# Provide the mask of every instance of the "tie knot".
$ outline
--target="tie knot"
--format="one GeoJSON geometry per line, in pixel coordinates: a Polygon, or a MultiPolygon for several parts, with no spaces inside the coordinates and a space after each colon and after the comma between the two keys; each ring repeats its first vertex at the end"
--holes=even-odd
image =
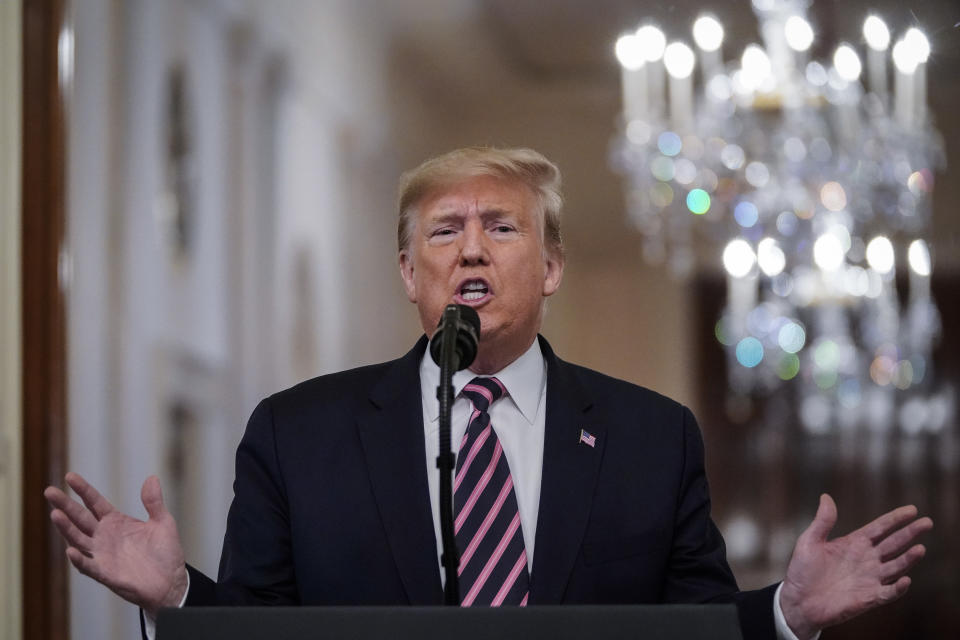
{"type": "Polygon", "coordinates": [[[487,411],[490,405],[505,394],[506,390],[502,383],[495,377],[475,377],[472,381],[465,386],[462,393],[473,403],[474,407],[480,411],[487,411]]]}

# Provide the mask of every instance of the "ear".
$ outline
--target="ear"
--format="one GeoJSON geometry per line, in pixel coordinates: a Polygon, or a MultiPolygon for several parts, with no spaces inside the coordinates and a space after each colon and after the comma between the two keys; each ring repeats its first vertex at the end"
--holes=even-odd
{"type": "Polygon", "coordinates": [[[408,250],[400,250],[399,257],[400,274],[403,281],[405,290],[409,301],[413,303],[417,303],[416,288],[414,277],[414,261],[412,256],[408,250]]]}
{"type": "Polygon", "coordinates": [[[547,249],[545,259],[545,272],[542,296],[548,297],[557,291],[561,283],[564,266],[564,257],[557,251],[547,249]]]}

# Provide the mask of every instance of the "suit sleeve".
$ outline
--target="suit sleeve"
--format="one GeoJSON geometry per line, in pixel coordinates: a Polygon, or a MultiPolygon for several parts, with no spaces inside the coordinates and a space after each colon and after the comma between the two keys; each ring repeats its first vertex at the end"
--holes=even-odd
{"type": "Polygon", "coordinates": [[[737,606],[744,640],[776,639],[773,615],[773,598],[777,585],[754,591],[740,592],[727,562],[724,540],[710,515],[711,504],[704,462],[704,448],[701,433],[694,417],[687,407],[682,407],[684,449],[684,461],[680,482],[674,527],[674,543],[663,593],[665,602],[734,602],[737,606]]]}
{"type": "Polygon", "coordinates": [[[269,399],[261,402],[254,411],[237,451],[233,502],[230,506],[217,583],[190,566],[191,587],[186,602],[187,606],[263,605],[298,605],[299,600],[294,571],[291,542],[288,501],[282,475],[276,439],[276,430],[270,403],[269,399]]]}

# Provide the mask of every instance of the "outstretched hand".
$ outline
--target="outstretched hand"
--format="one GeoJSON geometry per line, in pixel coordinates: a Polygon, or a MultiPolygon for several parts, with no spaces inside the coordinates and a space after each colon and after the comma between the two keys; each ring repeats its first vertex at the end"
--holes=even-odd
{"type": "Polygon", "coordinates": [[[141,499],[150,518],[145,522],[120,512],[80,475],[72,472],[66,475],[66,482],[84,502],[82,506],[57,487],[47,487],[43,494],[53,508],[50,517],[68,545],[66,552],[71,563],[82,573],[105,585],[124,599],[139,606],[154,618],[159,608],[178,606],[187,590],[187,576],[184,557],[175,521],[164,505],[159,480],[155,475],[146,479],[141,490],[141,499]]]}
{"type": "Polygon", "coordinates": [[[913,543],[918,536],[932,528],[933,522],[929,517],[917,518],[918,512],[915,506],[903,506],[887,513],[846,536],[827,540],[837,520],[837,509],[832,497],[823,494],[814,520],[797,541],[780,594],[780,601],[785,620],[800,640],[812,637],[820,629],[841,623],[875,607],[894,601],[905,593],[911,584],[911,579],[905,575],[925,554],[925,546],[913,543]]]}

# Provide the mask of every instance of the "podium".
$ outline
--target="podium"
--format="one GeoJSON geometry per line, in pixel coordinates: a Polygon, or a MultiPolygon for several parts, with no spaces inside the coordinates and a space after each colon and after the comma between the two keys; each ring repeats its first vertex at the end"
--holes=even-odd
{"type": "Polygon", "coordinates": [[[346,640],[399,639],[422,640],[585,640],[742,640],[735,605],[672,605],[576,606],[492,607],[202,607],[161,610],[157,622],[157,640],[318,640],[331,639],[346,640]]]}

